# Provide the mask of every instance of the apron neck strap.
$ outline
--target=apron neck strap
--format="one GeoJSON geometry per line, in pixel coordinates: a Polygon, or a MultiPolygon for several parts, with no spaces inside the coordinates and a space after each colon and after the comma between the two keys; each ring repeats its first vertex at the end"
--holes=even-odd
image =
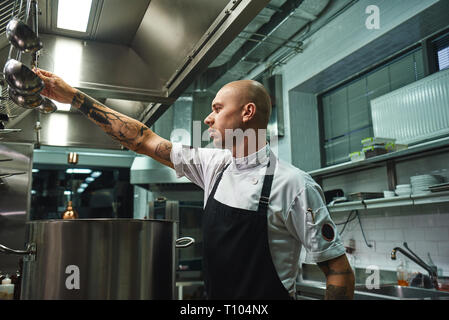
{"type": "Polygon", "coordinates": [[[261,196],[259,201],[258,212],[261,212],[266,213],[268,208],[270,198],[272,183],[274,175],[277,160],[273,153],[270,150],[270,158],[267,167],[262,189],[261,196]]]}
{"type": "Polygon", "coordinates": [[[214,197],[215,193],[224,172],[228,167],[230,164],[231,163],[227,164],[224,168],[220,173],[218,176],[216,181],[211,192],[209,197],[215,198],[214,197]]]}
{"type": "MultiPolygon", "coordinates": [[[[271,192],[272,183],[274,175],[277,160],[273,153],[270,150],[270,155],[263,184],[261,195],[260,200],[259,198],[258,212],[266,213],[268,208],[269,200],[271,192]]],[[[220,173],[214,185],[209,197],[214,197],[217,188],[222,178],[224,172],[230,164],[229,162],[220,173]]]]}

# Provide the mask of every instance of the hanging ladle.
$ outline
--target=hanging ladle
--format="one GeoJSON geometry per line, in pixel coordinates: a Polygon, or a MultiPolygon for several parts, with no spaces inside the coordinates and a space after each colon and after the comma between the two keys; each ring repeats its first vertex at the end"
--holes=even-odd
{"type": "Polygon", "coordinates": [[[6,27],[6,35],[11,44],[18,49],[23,52],[35,52],[41,49],[43,45],[40,39],[32,29],[26,24],[22,21],[15,17],[7,23],[9,24],[6,27]]]}
{"type": "Polygon", "coordinates": [[[30,95],[24,95],[17,92],[9,86],[8,94],[9,92],[9,96],[14,103],[21,107],[28,109],[33,109],[38,107],[42,104],[44,100],[42,96],[38,93],[37,93],[30,95]]]}
{"type": "MultiPolygon", "coordinates": [[[[17,3],[17,0],[14,3],[11,19],[7,25],[5,31],[7,38],[11,44],[22,52],[29,52],[33,53],[41,49],[43,45],[37,33],[37,5],[36,1],[28,1],[27,10],[27,23],[24,22],[16,16],[14,16],[17,3]],[[33,25],[30,28],[29,24],[33,25]]],[[[20,0],[20,5],[19,10],[17,15],[19,15],[22,10],[23,0],[20,0]]]]}
{"type": "Polygon", "coordinates": [[[46,97],[42,97],[43,99],[42,103],[38,106],[39,113],[40,112],[44,114],[49,114],[54,112],[57,111],[57,107],[56,106],[51,100],[46,97]]]}
{"type": "Polygon", "coordinates": [[[14,90],[16,92],[20,94],[29,95],[40,92],[44,88],[44,84],[42,80],[29,68],[21,62],[14,59],[9,59],[5,65],[4,70],[5,78],[7,82],[14,90]]]}

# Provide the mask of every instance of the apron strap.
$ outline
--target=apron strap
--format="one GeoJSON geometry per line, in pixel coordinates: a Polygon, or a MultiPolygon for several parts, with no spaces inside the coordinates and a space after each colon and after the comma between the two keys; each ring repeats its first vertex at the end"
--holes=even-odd
{"type": "Polygon", "coordinates": [[[262,189],[261,196],[259,201],[258,212],[267,214],[266,213],[268,209],[273,178],[277,160],[273,153],[270,150],[270,159],[267,166],[266,175],[265,175],[262,189]]]}
{"type": "Polygon", "coordinates": [[[228,167],[230,164],[229,162],[219,174],[211,192],[209,196],[210,197],[214,198],[215,193],[224,172],[228,167]]]}
{"type": "MultiPolygon", "coordinates": [[[[269,201],[274,173],[276,166],[277,159],[270,150],[270,158],[267,166],[266,173],[263,184],[261,195],[259,202],[258,208],[258,212],[262,213],[266,213],[268,208],[269,201]]],[[[217,179],[209,196],[210,197],[214,198],[214,196],[220,181],[221,181],[223,174],[230,164],[229,162],[220,173],[217,179]]]]}

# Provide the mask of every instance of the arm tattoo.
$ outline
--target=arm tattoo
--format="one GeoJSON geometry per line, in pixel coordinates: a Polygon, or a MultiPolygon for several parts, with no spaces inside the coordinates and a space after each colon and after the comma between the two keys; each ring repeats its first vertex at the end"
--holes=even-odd
{"type": "Polygon", "coordinates": [[[325,297],[325,300],[349,300],[351,299],[348,293],[347,287],[336,286],[332,285],[327,285],[325,297]]]}
{"type": "Polygon", "coordinates": [[[328,261],[326,261],[317,263],[317,264],[325,274],[328,282],[326,289],[325,300],[347,300],[352,299],[353,293],[349,290],[348,286],[337,286],[329,283],[329,278],[333,276],[340,276],[344,277],[351,276],[353,273],[352,269],[347,268],[342,270],[336,270],[331,267],[330,266],[328,261]]]}
{"type": "Polygon", "coordinates": [[[333,269],[329,267],[328,261],[323,261],[325,262],[320,262],[316,264],[322,269],[326,276],[337,275],[348,275],[352,274],[352,270],[351,269],[347,269],[339,271],[333,269]]]}
{"type": "Polygon", "coordinates": [[[72,106],[78,109],[92,121],[102,128],[105,132],[127,148],[133,150],[138,150],[142,143],[142,138],[145,132],[149,128],[136,120],[121,114],[103,105],[94,99],[78,91],[77,91],[72,101],[72,106]]]}
{"type": "Polygon", "coordinates": [[[156,155],[157,156],[165,160],[170,161],[171,161],[170,156],[171,151],[172,147],[172,144],[168,142],[162,142],[157,145],[155,153],[156,155]]]}

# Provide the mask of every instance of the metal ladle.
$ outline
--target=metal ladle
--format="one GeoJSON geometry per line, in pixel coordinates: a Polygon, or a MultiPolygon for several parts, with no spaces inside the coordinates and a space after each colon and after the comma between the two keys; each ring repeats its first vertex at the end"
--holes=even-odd
{"type": "Polygon", "coordinates": [[[9,59],[5,65],[4,70],[5,78],[7,82],[16,92],[20,94],[29,95],[40,92],[44,88],[44,84],[42,80],[29,68],[21,62],[14,59],[9,59]]]}
{"type": "Polygon", "coordinates": [[[38,106],[39,113],[40,112],[44,114],[49,114],[54,112],[57,111],[57,107],[56,106],[51,100],[46,97],[42,97],[43,99],[42,103],[38,106]]]}
{"type": "Polygon", "coordinates": [[[15,16],[8,24],[6,27],[6,35],[11,44],[18,49],[23,52],[35,52],[41,49],[43,45],[40,39],[32,29],[26,24],[17,18],[15,16]]]}
{"type": "Polygon", "coordinates": [[[21,107],[28,109],[33,109],[38,107],[42,104],[44,100],[42,96],[38,93],[30,95],[24,95],[19,93],[15,91],[10,86],[8,91],[9,95],[9,96],[14,103],[21,107]]]}

